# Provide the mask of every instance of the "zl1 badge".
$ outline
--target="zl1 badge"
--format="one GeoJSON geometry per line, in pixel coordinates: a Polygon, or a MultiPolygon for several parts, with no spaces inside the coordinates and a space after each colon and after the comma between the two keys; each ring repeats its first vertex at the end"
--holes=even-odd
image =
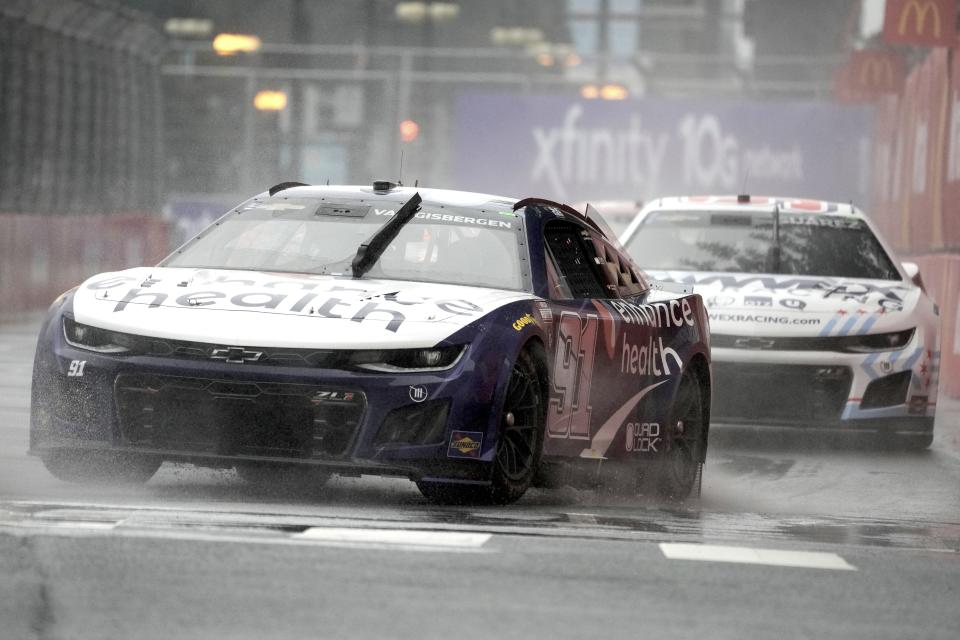
{"type": "Polygon", "coordinates": [[[453,431],[450,437],[450,443],[448,449],[448,457],[460,458],[479,459],[483,436],[483,432],[453,431]]]}

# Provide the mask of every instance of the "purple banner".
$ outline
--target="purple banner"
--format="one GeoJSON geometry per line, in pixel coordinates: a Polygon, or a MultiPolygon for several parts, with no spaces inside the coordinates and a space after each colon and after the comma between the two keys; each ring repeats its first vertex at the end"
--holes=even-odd
{"type": "Polygon", "coordinates": [[[822,103],[780,103],[667,99],[612,102],[580,100],[566,96],[465,94],[458,99],[455,147],[455,188],[519,197],[536,195],[569,202],[588,200],[646,200],[659,196],[748,192],[758,194],[867,202],[871,109],[822,103]]]}

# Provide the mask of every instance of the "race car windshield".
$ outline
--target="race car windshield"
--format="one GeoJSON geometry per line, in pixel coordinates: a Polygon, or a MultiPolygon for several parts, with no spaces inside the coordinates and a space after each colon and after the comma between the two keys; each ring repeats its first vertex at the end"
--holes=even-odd
{"type": "MultiPolygon", "coordinates": [[[[351,275],[351,264],[359,246],[367,241],[390,220],[403,203],[385,203],[376,207],[360,202],[330,203],[311,198],[279,198],[249,204],[207,229],[176,252],[161,266],[174,267],[214,268],[327,275],[351,275]]],[[[520,267],[519,224],[516,216],[424,204],[421,211],[401,229],[365,275],[369,278],[408,280],[521,290],[523,286],[520,267]]]]}
{"type": "Polygon", "coordinates": [[[861,220],[849,217],[780,213],[779,226],[779,260],[777,255],[772,213],[662,211],[652,213],[627,244],[626,249],[639,265],[649,270],[712,271],[901,280],[900,274],[867,225],[861,220]]]}

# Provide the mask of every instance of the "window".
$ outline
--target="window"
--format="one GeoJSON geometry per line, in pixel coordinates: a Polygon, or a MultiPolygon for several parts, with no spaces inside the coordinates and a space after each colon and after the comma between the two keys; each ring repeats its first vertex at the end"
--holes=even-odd
{"type": "Polygon", "coordinates": [[[559,280],[553,292],[559,297],[565,297],[561,294],[568,292],[573,299],[613,297],[602,278],[598,268],[589,234],[578,226],[568,222],[555,221],[547,224],[545,231],[545,241],[553,260],[559,280]]]}

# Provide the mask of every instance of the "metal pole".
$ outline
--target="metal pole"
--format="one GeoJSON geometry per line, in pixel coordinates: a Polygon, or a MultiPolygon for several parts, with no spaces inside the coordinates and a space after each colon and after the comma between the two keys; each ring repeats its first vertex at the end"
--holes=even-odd
{"type": "Polygon", "coordinates": [[[243,157],[240,190],[247,191],[253,188],[254,165],[254,149],[256,130],[254,100],[257,82],[256,71],[251,68],[246,79],[244,100],[245,104],[243,126],[243,157]]]}
{"type": "Polygon", "coordinates": [[[399,79],[397,85],[397,98],[395,103],[397,106],[396,115],[391,124],[390,138],[393,142],[393,154],[394,166],[399,170],[401,148],[402,142],[400,138],[399,123],[410,115],[412,72],[412,54],[406,51],[401,57],[399,79]]]}

